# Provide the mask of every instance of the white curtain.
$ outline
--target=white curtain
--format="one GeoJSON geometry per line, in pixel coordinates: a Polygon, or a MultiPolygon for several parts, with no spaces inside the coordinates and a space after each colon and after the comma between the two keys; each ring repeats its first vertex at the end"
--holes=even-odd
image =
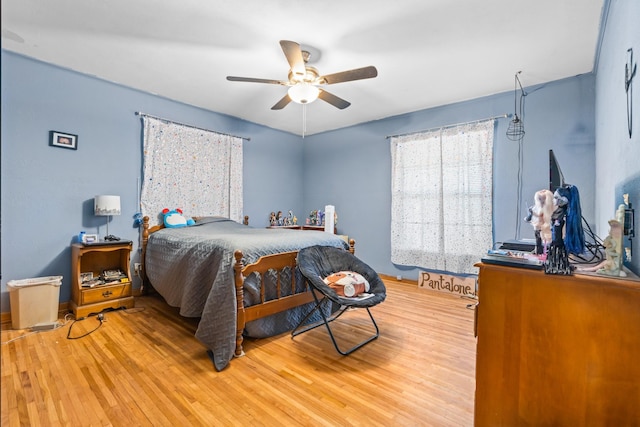
{"type": "Polygon", "coordinates": [[[391,138],[392,176],[391,257],[392,263],[460,273],[477,273],[473,266],[492,246],[492,169],[494,120],[481,122],[391,138]]]}
{"type": "Polygon", "coordinates": [[[172,209],[181,208],[186,216],[223,216],[242,222],[243,200],[243,189],[242,172],[243,162],[242,139],[235,137],[151,117],[143,116],[143,179],[141,193],[141,214],[150,217],[151,225],[159,224],[161,220],[161,213],[164,208],[172,209]]]}

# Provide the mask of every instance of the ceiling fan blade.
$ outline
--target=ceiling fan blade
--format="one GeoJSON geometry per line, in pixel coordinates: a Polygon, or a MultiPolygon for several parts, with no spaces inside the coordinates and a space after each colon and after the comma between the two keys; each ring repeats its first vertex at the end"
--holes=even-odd
{"type": "Polygon", "coordinates": [[[344,82],[364,79],[373,78],[377,76],[377,69],[373,66],[369,66],[367,67],[359,68],[327,75],[320,77],[319,80],[323,80],[327,84],[332,84],[344,82]]]}
{"type": "Polygon", "coordinates": [[[288,82],[270,79],[250,78],[245,77],[227,76],[227,80],[231,81],[242,82],[243,82],[265,83],[269,84],[288,85],[288,82]]]}
{"type": "Polygon", "coordinates": [[[285,96],[272,107],[270,108],[273,110],[281,110],[291,102],[291,98],[287,95],[289,94],[285,94],[285,96]]]}
{"type": "Polygon", "coordinates": [[[306,75],[306,69],[300,45],[294,41],[281,40],[280,44],[290,66],[293,74],[302,78],[306,75]]]}
{"type": "Polygon", "coordinates": [[[336,96],[322,89],[321,88],[318,97],[324,101],[340,109],[344,109],[352,105],[347,101],[336,96]]]}

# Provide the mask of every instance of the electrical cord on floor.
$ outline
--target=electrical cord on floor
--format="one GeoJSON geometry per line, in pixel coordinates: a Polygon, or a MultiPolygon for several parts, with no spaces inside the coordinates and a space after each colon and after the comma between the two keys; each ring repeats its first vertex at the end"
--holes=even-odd
{"type": "Polygon", "coordinates": [[[104,314],[100,313],[96,315],[99,322],[98,326],[82,335],[74,337],[71,336],[71,332],[74,324],[79,321],[85,320],[86,318],[84,317],[74,320],[72,324],[70,326],[67,335],[67,339],[73,340],[75,339],[79,339],[87,336],[99,329],[102,325],[104,321],[104,314]]]}
{"type": "Polygon", "coordinates": [[[0,343],[3,345],[5,345],[16,341],[26,337],[37,333],[41,331],[32,331],[30,332],[29,332],[14,338],[7,341],[0,343]]]}
{"type": "Polygon", "coordinates": [[[56,326],[51,328],[41,329],[32,329],[28,332],[22,335],[16,337],[7,341],[1,343],[1,345],[5,345],[16,341],[24,338],[31,335],[44,332],[48,332],[59,329],[66,325],[70,320],[71,313],[67,313],[64,318],[63,323],[59,323],[58,321],[52,323],[56,326]]]}
{"type": "MultiPolygon", "coordinates": [[[[1,343],[1,345],[5,345],[37,333],[53,331],[61,328],[66,325],[71,321],[72,321],[67,334],[67,339],[77,339],[82,338],[94,332],[102,326],[102,324],[105,320],[104,313],[91,313],[87,316],[72,320],[73,314],[69,313],[66,314],[62,323],[57,323],[55,327],[46,329],[32,330],[24,334],[1,343]],[[71,336],[71,330],[76,321],[81,321],[93,316],[97,316],[97,318],[100,322],[98,326],[92,330],[80,336],[74,337],[71,336]]],[[[127,309],[123,307],[115,309],[106,309],[103,311],[123,311],[124,313],[131,314],[145,311],[146,307],[138,307],[127,309]]]]}

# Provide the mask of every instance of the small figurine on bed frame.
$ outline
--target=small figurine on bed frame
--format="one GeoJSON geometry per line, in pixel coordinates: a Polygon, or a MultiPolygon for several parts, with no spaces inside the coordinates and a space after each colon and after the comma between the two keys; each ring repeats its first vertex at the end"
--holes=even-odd
{"type": "Polygon", "coordinates": [[[269,220],[270,226],[275,226],[277,225],[276,214],[275,212],[272,212],[271,211],[269,220]]]}
{"type": "Polygon", "coordinates": [[[554,197],[554,203],[555,209],[551,217],[552,223],[552,239],[547,258],[544,264],[544,271],[548,274],[571,275],[573,269],[569,262],[569,254],[582,255],[585,247],[584,238],[584,232],[582,226],[582,218],[578,188],[571,185],[566,185],[555,190],[554,197]]]}
{"type": "Polygon", "coordinates": [[[551,220],[554,209],[554,199],[553,194],[550,190],[544,189],[536,192],[534,196],[534,205],[529,207],[529,213],[525,220],[533,226],[536,243],[536,253],[542,260],[546,259],[547,249],[552,240],[551,220]]]}

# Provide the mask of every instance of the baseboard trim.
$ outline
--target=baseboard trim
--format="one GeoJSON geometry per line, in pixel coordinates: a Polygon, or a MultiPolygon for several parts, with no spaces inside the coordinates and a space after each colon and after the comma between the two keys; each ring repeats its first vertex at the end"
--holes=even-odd
{"type": "Polygon", "coordinates": [[[418,281],[416,280],[412,280],[404,278],[398,280],[398,278],[394,276],[382,274],[378,274],[380,278],[384,281],[392,281],[396,283],[404,284],[418,287],[418,281]]]}

